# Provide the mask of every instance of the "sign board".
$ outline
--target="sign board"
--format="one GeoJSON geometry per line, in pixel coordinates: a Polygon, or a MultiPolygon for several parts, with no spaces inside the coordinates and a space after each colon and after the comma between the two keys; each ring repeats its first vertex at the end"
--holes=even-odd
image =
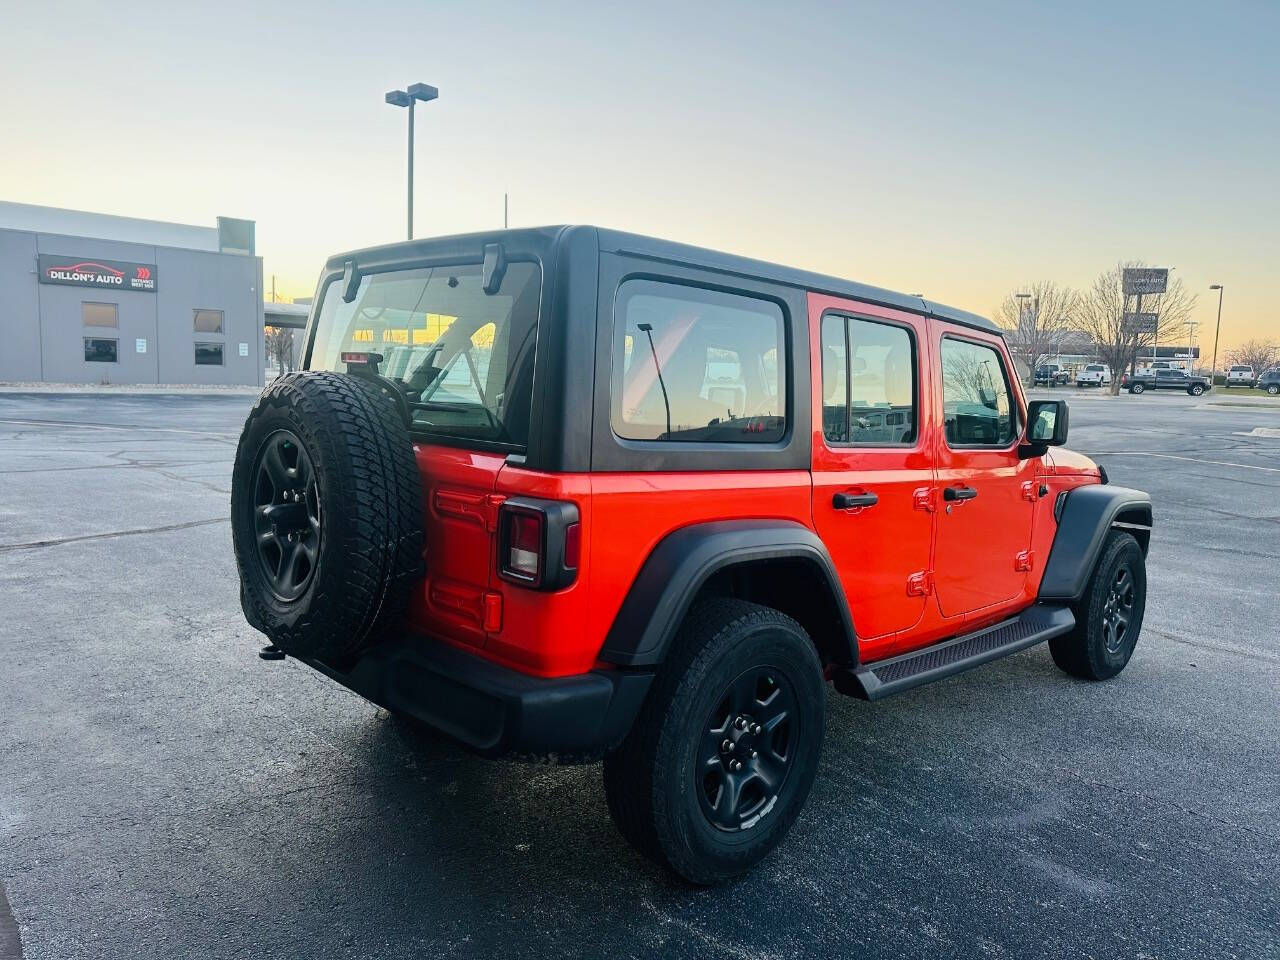
{"type": "Polygon", "coordinates": [[[1124,314],[1123,327],[1124,333],[1132,333],[1143,334],[1156,332],[1159,320],[1159,313],[1149,312],[1136,313],[1131,312],[1124,314]]]}
{"type": "Polygon", "coordinates": [[[1123,292],[1127,295],[1139,295],[1163,293],[1167,290],[1168,268],[1124,268],[1122,276],[1123,280],[1123,292]]]}
{"type": "Polygon", "coordinates": [[[135,342],[136,354],[145,354],[147,351],[147,340],[144,338],[137,338],[135,342]]]}
{"type": "Polygon", "coordinates": [[[248,342],[240,342],[238,345],[239,356],[246,357],[249,355],[248,342]]]}
{"type": "Polygon", "coordinates": [[[40,283],[149,292],[155,292],[157,279],[156,265],[131,262],[40,254],[38,258],[39,279],[40,283]]]}

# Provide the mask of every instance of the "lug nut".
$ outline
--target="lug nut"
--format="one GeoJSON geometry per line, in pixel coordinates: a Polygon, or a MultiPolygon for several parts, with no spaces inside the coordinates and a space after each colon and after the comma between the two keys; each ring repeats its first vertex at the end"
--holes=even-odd
{"type": "Polygon", "coordinates": [[[737,717],[735,721],[735,727],[739,730],[744,730],[747,726],[747,722],[745,718],[741,717],[737,717]]]}
{"type": "Polygon", "coordinates": [[[726,738],[721,745],[721,749],[726,752],[732,752],[734,749],[734,745],[732,741],[726,738]]]}
{"type": "Polygon", "coordinates": [[[756,723],[752,727],[751,731],[753,735],[758,735],[762,732],[762,728],[760,724],[756,723]]]}
{"type": "Polygon", "coordinates": [[[735,759],[730,762],[730,769],[735,772],[742,770],[742,765],[741,761],[735,759]]]}
{"type": "Polygon", "coordinates": [[[752,749],[749,754],[749,759],[755,760],[758,754],[756,750],[752,749]]]}

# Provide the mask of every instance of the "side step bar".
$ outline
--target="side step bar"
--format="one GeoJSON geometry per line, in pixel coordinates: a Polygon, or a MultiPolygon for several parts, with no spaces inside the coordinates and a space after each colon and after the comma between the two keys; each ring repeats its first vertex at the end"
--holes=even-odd
{"type": "Polygon", "coordinates": [[[1027,648],[1070,631],[1075,625],[1074,615],[1066,605],[1036,604],[1015,617],[975,632],[905,654],[837,673],[834,679],[836,688],[843,693],[867,700],[877,700],[975,667],[1027,648]]]}

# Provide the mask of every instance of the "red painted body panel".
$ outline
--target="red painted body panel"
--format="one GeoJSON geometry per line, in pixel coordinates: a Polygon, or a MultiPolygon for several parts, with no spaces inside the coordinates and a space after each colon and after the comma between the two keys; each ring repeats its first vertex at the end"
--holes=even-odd
{"type": "Polygon", "coordinates": [[[907,580],[914,574],[930,570],[934,519],[932,512],[916,504],[916,491],[932,492],[936,426],[932,417],[920,417],[917,442],[909,447],[856,447],[828,445],[823,430],[821,319],[827,311],[885,320],[910,330],[923,354],[918,361],[919,396],[928,397],[933,372],[926,319],[895,310],[813,294],[809,296],[813,418],[812,455],[814,525],[832,557],[847,597],[854,626],[865,649],[897,649],[897,635],[907,637],[924,615],[928,596],[908,593],[907,580]],[[831,500],[836,493],[874,493],[879,499],[874,507],[851,510],[836,510],[831,500]]]}
{"type": "MultiPolygon", "coordinates": [[[[536,676],[567,676],[599,667],[598,654],[631,585],[654,546],[675,529],[698,522],[748,518],[793,520],[817,531],[832,557],[858,634],[860,656],[865,663],[916,649],[1004,618],[1033,603],[1056,528],[1052,507],[1060,491],[1099,480],[1096,466],[1085,457],[1058,448],[1043,458],[1019,459],[1016,445],[1006,450],[951,450],[944,441],[939,360],[940,340],[945,334],[990,344],[1000,352],[1009,371],[1015,368],[1000,337],[876,305],[812,294],[808,297],[811,374],[813,422],[811,470],[648,473],[545,474],[507,463],[504,455],[426,444],[414,447],[425,485],[427,573],[411,615],[420,630],[496,662],[536,676]],[[851,313],[910,328],[917,344],[918,437],[911,447],[840,447],[827,444],[822,428],[821,316],[828,311],[851,313]],[[573,502],[580,512],[581,558],[576,581],[554,592],[529,589],[497,577],[497,514],[502,500],[518,495],[573,502]],[[836,510],[831,497],[840,493],[875,492],[880,500],[872,509],[836,510]],[[980,495],[947,511],[941,489],[951,484],[973,486],[980,495]]],[[[1025,422],[1026,400],[1011,373],[1020,422],[1025,422]]]]}

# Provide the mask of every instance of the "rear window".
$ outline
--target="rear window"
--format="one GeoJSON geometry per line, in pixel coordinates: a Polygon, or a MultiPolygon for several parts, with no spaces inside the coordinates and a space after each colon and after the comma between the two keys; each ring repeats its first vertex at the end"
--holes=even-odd
{"type": "Polygon", "coordinates": [[[785,434],[785,372],[783,316],[778,304],[752,297],[648,280],[627,280],[619,288],[616,301],[611,420],[614,432],[624,439],[693,442],[778,442],[785,434]]]}
{"type": "Polygon", "coordinates": [[[1092,364],[1087,366],[1086,366],[1085,370],[1089,372],[1103,372],[1105,368],[1101,365],[1092,364]]]}
{"type": "Polygon", "coordinates": [[[482,290],[480,264],[393,271],[362,276],[355,301],[343,302],[337,280],[328,285],[317,324],[310,369],[344,371],[343,352],[376,353],[385,358],[378,369],[403,391],[410,409],[415,432],[448,438],[469,439],[522,448],[527,445],[541,280],[540,268],[534,263],[510,262],[496,294],[488,295],[482,290]]]}
{"type": "Polygon", "coordinates": [[[1252,368],[1250,366],[1234,365],[1229,369],[1233,372],[1251,372],[1252,368]]]}

